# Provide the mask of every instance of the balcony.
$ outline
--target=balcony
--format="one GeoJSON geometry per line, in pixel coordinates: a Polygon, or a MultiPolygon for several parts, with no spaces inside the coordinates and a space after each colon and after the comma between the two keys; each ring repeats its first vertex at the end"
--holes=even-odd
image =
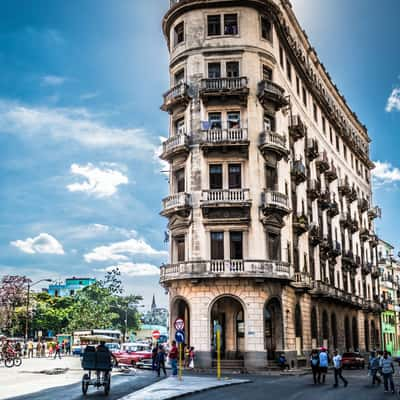
{"type": "Polygon", "coordinates": [[[177,85],[164,94],[164,102],[162,106],[161,105],[161,110],[171,112],[175,107],[180,106],[186,107],[190,101],[191,97],[189,94],[189,87],[186,83],[182,82],[177,85]]]}
{"type": "Polygon", "coordinates": [[[260,143],[259,147],[264,156],[267,156],[272,153],[276,155],[279,160],[283,158],[288,156],[289,152],[287,145],[286,137],[275,132],[269,131],[260,133],[260,143]]]}
{"type": "Polygon", "coordinates": [[[340,225],[345,229],[347,229],[351,227],[352,221],[350,215],[346,212],[342,212],[340,218],[340,225]]]}
{"type": "Polygon", "coordinates": [[[333,258],[339,257],[342,254],[341,249],[341,244],[338,242],[333,240],[329,240],[330,247],[329,254],[330,257],[333,258]]]}
{"type": "Polygon", "coordinates": [[[345,196],[348,196],[351,192],[351,188],[347,180],[345,179],[340,179],[338,183],[338,189],[339,193],[345,196]]]}
{"type": "Polygon", "coordinates": [[[259,83],[258,88],[258,97],[260,101],[264,108],[268,108],[269,105],[273,105],[276,111],[280,110],[281,108],[289,105],[288,99],[285,95],[285,92],[283,88],[277,84],[269,80],[264,80],[259,83]]]}
{"type": "Polygon", "coordinates": [[[372,263],[366,262],[364,262],[361,266],[361,270],[363,275],[367,275],[371,273],[373,268],[372,263]]]}
{"type": "Polygon", "coordinates": [[[291,174],[297,186],[298,185],[307,180],[306,169],[306,168],[301,160],[296,160],[292,163],[291,174]]]}
{"type": "Polygon", "coordinates": [[[332,162],[330,169],[325,172],[325,176],[328,182],[331,183],[337,179],[338,179],[337,171],[336,167],[335,167],[332,162]]]}
{"type": "Polygon", "coordinates": [[[261,198],[262,208],[264,213],[276,213],[282,216],[288,215],[290,212],[288,196],[282,193],[274,191],[267,191],[262,194],[261,198]]]}
{"type": "Polygon", "coordinates": [[[181,155],[187,156],[189,152],[189,137],[185,134],[181,134],[175,135],[166,140],[163,144],[163,151],[160,158],[166,161],[170,161],[174,158],[181,155]]]}
{"type": "Polygon", "coordinates": [[[355,257],[352,251],[343,251],[342,254],[342,265],[344,269],[344,270],[349,271],[355,270],[357,267],[355,257]]]}
{"type": "Polygon", "coordinates": [[[370,237],[370,245],[372,248],[376,248],[379,244],[379,239],[377,235],[375,234],[371,234],[370,237]]]}
{"type": "Polygon", "coordinates": [[[315,247],[322,243],[322,234],[321,230],[319,226],[315,224],[311,224],[311,227],[309,233],[309,241],[311,246],[315,247]]]}
{"type": "Polygon", "coordinates": [[[163,200],[163,209],[161,213],[162,216],[168,217],[176,213],[181,214],[188,214],[190,211],[192,206],[191,201],[191,195],[183,192],[182,193],[178,193],[171,195],[167,197],[163,200]]]}
{"type": "Polygon", "coordinates": [[[268,279],[274,279],[288,281],[290,280],[290,265],[281,261],[242,260],[210,260],[206,261],[185,262],[174,264],[161,266],[160,271],[160,283],[164,284],[170,281],[189,279],[193,281],[200,279],[231,278],[245,278],[268,279]]]}
{"type": "Polygon", "coordinates": [[[201,148],[206,152],[212,151],[223,152],[230,150],[234,151],[238,151],[247,155],[249,143],[248,136],[248,132],[246,128],[235,128],[217,129],[212,129],[202,131],[201,148]]]}
{"type": "Polygon", "coordinates": [[[374,265],[372,265],[371,272],[371,277],[374,279],[378,279],[380,276],[381,275],[379,267],[378,267],[374,265]]]}
{"type": "Polygon", "coordinates": [[[372,220],[372,219],[381,218],[381,209],[377,206],[374,207],[368,210],[368,218],[372,220]]]}
{"type": "Polygon", "coordinates": [[[359,223],[356,219],[352,219],[351,221],[351,225],[350,225],[349,229],[352,234],[354,234],[359,231],[359,223]]]}
{"type": "Polygon", "coordinates": [[[309,198],[313,201],[320,197],[321,193],[321,185],[320,181],[316,180],[311,180],[308,185],[307,191],[309,198]]]}
{"type": "Polygon", "coordinates": [[[239,77],[235,78],[210,78],[202,79],[200,86],[199,94],[202,99],[204,103],[206,103],[213,99],[218,99],[225,100],[229,99],[238,100],[243,105],[247,105],[247,99],[249,92],[248,83],[248,79],[245,77],[239,77]]]}
{"type": "Polygon", "coordinates": [[[298,216],[296,214],[293,218],[293,229],[296,233],[297,235],[301,235],[309,231],[309,224],[308,219],[306,215],[302,215],[298,216]]]}
{"type": "Polygon", "coordinates": [[[347,196],[348,202],[351,203],[357,200],[358,196],[357,191],[354,187],[352,187],[350,192],[347,196]]]}
{"type": "Polygon", "coordinates": [[[311,276],[307,273],[302,273],[298,272],[296,273],[295,273],[292,279],[291,286],[295,288],[297,292],[298,291],[306,291],[312,288],[312,280],[311,276]]]}
{"type": "Polygon", "coordinates": [[[320,153],[316,161],[316,165],[319,170],[320,173],[322,174],[329,170],[330,167],[329,160],[325,151],[321,153],[320,153]]]}
{"type": "Polygon", "coordinates": [[[318,143],[316,139],[308,139],[307,142],[307,156],[310,162],[311,161],[315,160],[318,157],[319,153],[318,147],[318,143]]]}
{"type": "Polygon", "coordinates": [[[329,209],[331,205],[331,195],[329,191],[327,190],[323,190],[325,191],[321,191],[320,197],[318,201],[319,207],[320,207],[322,211],[329,209]]]}
{"type": "Polygon", "coordinates": [[[337,202],[335,201],[331,201],[330,206],[329,204],[328,212],[327,212],[330,217],[333,218],[338,215],[339,215],[339,206],[337,202]]]}
{"type": "Polygon", "coordinates": [[[325,298],[330,301],[353,306],[358,308],[362,307],[364,303],[363,299],[355,295],[349,293],[330,285],[329,283],[321,281],[313,281],[312,284],[311,296],[318,298],[325,298]]]}
{"type": "Polygon", "coordinates": [[[362,228],[360,231],[360,240],[364,242],[368,241],[370,237],[370,233],[368,228],[362,228]]]}
{"type": "Polygon", "coordinates": [[[306,136],[307,132],[307,128],[305,124],[301,120],[300,116],[296,115],[294,116],[289,117],[289,131],[290,137],[294,140],[292,141],[296,141],[306,136]]]}

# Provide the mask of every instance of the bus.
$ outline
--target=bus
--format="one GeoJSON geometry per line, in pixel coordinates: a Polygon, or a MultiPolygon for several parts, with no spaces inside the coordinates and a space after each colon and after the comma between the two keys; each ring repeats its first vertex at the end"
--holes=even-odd
{"type": "Polygon", "coordinates": [[[83,351],[86,345],[97,345],[101,342],[105,342],[110,345],[113,344],[112,347],[118,347],[121,341],[122,334],[120,330],[100,329],[93,329],[89,330],[75,331],[73,333],[72,350],[73,355],[80,355],[83,351]]]}

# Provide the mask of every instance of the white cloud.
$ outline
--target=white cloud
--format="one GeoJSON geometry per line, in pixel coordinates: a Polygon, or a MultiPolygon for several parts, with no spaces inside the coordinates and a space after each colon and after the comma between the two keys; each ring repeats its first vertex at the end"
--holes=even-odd
{"type": "Polygon", "coordinates": [[[124,174],[117,170],[109,168],[101,169],[89,163],[85,167],[77,164],[72,164],[70,169],[72,174],[73,174],[85,177],[87,180],[80,183],[75,183],[67,185],[68,190],[72,192],[83,192],[99,197],[110,197],[116,193],[119,185],[128,184],[129,180],[124,174]]]}
{"type": "Polygon", "coordinates": [[[112,127],[99,120],[99,116],[93,114],[84,108],[56,108],[36,107],[18,104],[5,100],[0,100],[0,130],[4,132],[23,136],[48,137],[58,140],[74,141],[82,146],[97,149],[108,149],[118,148],[124,150],[128,150],[129,154],[147,160],[149,159],[149,153],[153,154],[156,147],[152,142],[148,133],[142,129],[130,128],[125,129],[112,127]]]}
{"type": "Polygon", "coordinates": [[[379,183],[388,183],[399,182],[400,180],[400,169],[391,165],[389,162],[384,162],[376,161],[375,164],[375,168],[372,172],[373,176],[378,182],[379,183]]]}
{"type": "Polygon", "coordinates": [[[66,79],[65,77],[53,75],[45,75],[47,76],[43,76],[41,80],[41,84],[44,86],[58,86],[63,84],[64,82],[65,84],[66,79]]]}
{"type": "Polygon", "coordinates": [[[160,157],[163,151],[163,143],[168,139],[165,137],[160,136],[159,138],[160,142],[160,145],[154,149],[153,157],[156,162],[160,167],[160,173],[165,175],[167,176],[169,175],[170,165],[167,161],[162,160],[160,157]]]}
{"type": "Polygon", "coordinates": [[[392,90],[391,94],[388,99],[386,107],[386,111],[389,112],[396,111],[400,111],[400,88],[396,88],[392,90]]]}
{"type": "Polygon", "coordinates": [[[80,97],[81,100],[90,100],[99,96],[101,94],[97,91],[93,92],[90,92],[81,94],[80,97]]]}
{"type": "Polygon", "coordinates": [[[64,250],[60,242],[54,237],[47,233],[40,233],[39,235],[33,238],[28,238],[25,240],[20,240],[12,241],[10,244],[20,249],[23,253],[34,254],[38,253],[43,254],[64,254],[64,250]]]}
{"type": "Polygon", "coordinates": [[[157,276],[160,272],[159,268],[154,265],[146,263],[136,263],[127,262],[123,263],[119,263],[116,265],[107,267],[103,269],[97,269],[96,271],[104,272],[108,272],[118,268],[122,275],[131,276],[129,277],[140,276],[157,276]]]}
{"type": "Polygon", "coordinates": [[[108,245],[96,247],[90,252],[84,255],[85,262],[104,261],[125,261],[129,260],[128,255],[162,256],[166,256],[168,253],[164,251],[159,251],[153,248],[142,239],[140,238],[132,238],[128,240],[119,242],[108,245]]]}

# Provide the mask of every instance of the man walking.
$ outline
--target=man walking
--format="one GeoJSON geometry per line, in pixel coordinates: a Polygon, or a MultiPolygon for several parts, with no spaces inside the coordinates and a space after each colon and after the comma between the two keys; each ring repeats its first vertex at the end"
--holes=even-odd
{"type": "Polygon", "coordinates": [[[33,353],[34,345],[32,341],[30,340],[28,343],[28,358],[33,358],[33,353]]]}
{"type": "Polygon", "coordinates": [[[329,357],[328,359],[327,349],[323,347],[320,352],[319,357],[319,364],[318,381],[319,385],[320,383],[325,384],[326,376],[328,369],[329,357]],[[321,375],[322,377],[322,383],[321,380],[321,375]]]}
{"type": "Polygon", "coordinates": [[[312,350],[311,356],[310,358],[310,362],[312,370],[314,385],[318,384],[317,383],[317,378],[319,371],[319,355],[317,350],[312,350]]]}
{"type": "Polygon", "coordinates": [[[169,353],[169,359],[171,363],[172,370],[172,374],[173,376],[177,376],[178,372],[177,368],[178,350],[177,346],[176,345],[176,340],[172,341],[172,345],[170,350],[169,353]]]}
{"type": "Polygon", "coordinates": [[[338,379],[339,377],[342,381],[344,385],[344,387],[347,387],[348,383],[348,382],[342,375],[342,358],[340,354],[335,350],[333,359],[334,371],[335,382],[334,387],[338,387],[339,385],[338,379]]]}
{"type": "Polygon", "coordinates": [[[166,355],[165,352],[164,347],[160,344],[158,348],[157,357],[157,369],[158,377],[160,377],[161,368],[162,369],[165,377],[167,376],[165,365],[165,359],[166,355]]]}
{"type": "Polygon", "coordinates": [[[395,391],[394,382],[393,383],[394,366],[392,360],[387,351],[385,351],[380,361],[380,367],[382,372],[384,383],[384,392],[387,393],[389,389],[388,384],[389,382],[390,384],[390,389],[394,395],[395,391]]]}
{"type": "Polygon", "coordinates": [[[378,377],[378,373],[380,366],[380,360],[378,354],[372,351],[369,363],[370,372],[372,377],[372,385],[374,386],[376,382],[379,386],[381,384],[381,380],[379,376],[378,377]]]}
{"type": "Polygon", "coordinates": [[[56,359],[57,355],[59,356],[59,359],[61,359],[61,348],[58,342],[56,342],[55,349],[54,359],[56,359]]]}

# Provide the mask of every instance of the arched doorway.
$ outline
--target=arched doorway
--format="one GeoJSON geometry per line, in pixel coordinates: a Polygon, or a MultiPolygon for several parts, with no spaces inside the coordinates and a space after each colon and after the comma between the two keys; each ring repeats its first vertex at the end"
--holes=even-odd
{"type": "Polygon", "coordinates": [[[370,348],[370,343],[369,326],[369,322],[367,317],[365,317],[364,324],[364,333],[365,345],[365,349],[368,353],[370,348]]]}
{"type": "Polygon", "coordinates": [[[345,337],[345,347],[347,352],[349,352],[351,348],[351,339],[350,326],[349,317],[347,316],[346,315],[344,323],[345,337]]]}
{"type": "Polygon", "coordinates": [[[353,317],[352,320],[352,329],[353,343],[353,347],[354,351],[358,351],[359,349],[359,341],[358,330],[358,326],[356,317],[353,317]]]}
{"type": "Polygon", "coordinates": [[[317,312],[315,307],[313,307],[311,313],[311,328],[312,348],[315,349],[316,349],[318,345],[318,327],[317,312]]]}
{"type": "Polygon", "coordinates": [[[184,320],[185,326],[185,340],[187,344],[190,344],[190,311],[189,306],[186,300],[182,298],[177,298],[173,303],[171,307],[171,329],[172,337],[175,337],[175,332],[174,323],[176,319],[180,318],[184,320]]]}
{"type": "Polygon", "coordinates": [[[282,308],[279,300],[275,298],[268,302],[264,308],[264,337],[265,349],[267,350],[267,354],[268,360],[276,360],[277,352],[283,349],[283,327],[282,308]]]}
{"type": "Polygon", "coordinates": [[[221,340],[220,344],[221,348],[221,357],[224,359],[228,359],[232,360],[243,359],[245,348],[245,317],[244,310],[241,303],[231,296],[225,296],[219,298],[213,305],[211,309],[211,340],[213,352],[213,357],[216,357],[216,340],[217,330],[219,327],[221,334],[221,340]]]}
{"type": "Polygon", "coordinates": [[[325,348],[329,348],[329,319],[328,314],[326,310],[324,310],[322,316],[322,327],[323,341],[323,345],[325,348]]]}
{"type": "Polygon", "coordinates": [[[332,334],[333,348],[336,349],[338,348],[338,343],[337,338],[338,340],[337,329],[337,322],[336,315],[337,314],[333,313],[331,315],[331,330],[332,334]]]}
{"type": "Polygon", "coordinates": [[[300,305],[297,302],[295,309],[295,329],[296,343],[296,347],[297,355],[302,355],[303,351],[303,341],[302,318],[300,305]]]}

